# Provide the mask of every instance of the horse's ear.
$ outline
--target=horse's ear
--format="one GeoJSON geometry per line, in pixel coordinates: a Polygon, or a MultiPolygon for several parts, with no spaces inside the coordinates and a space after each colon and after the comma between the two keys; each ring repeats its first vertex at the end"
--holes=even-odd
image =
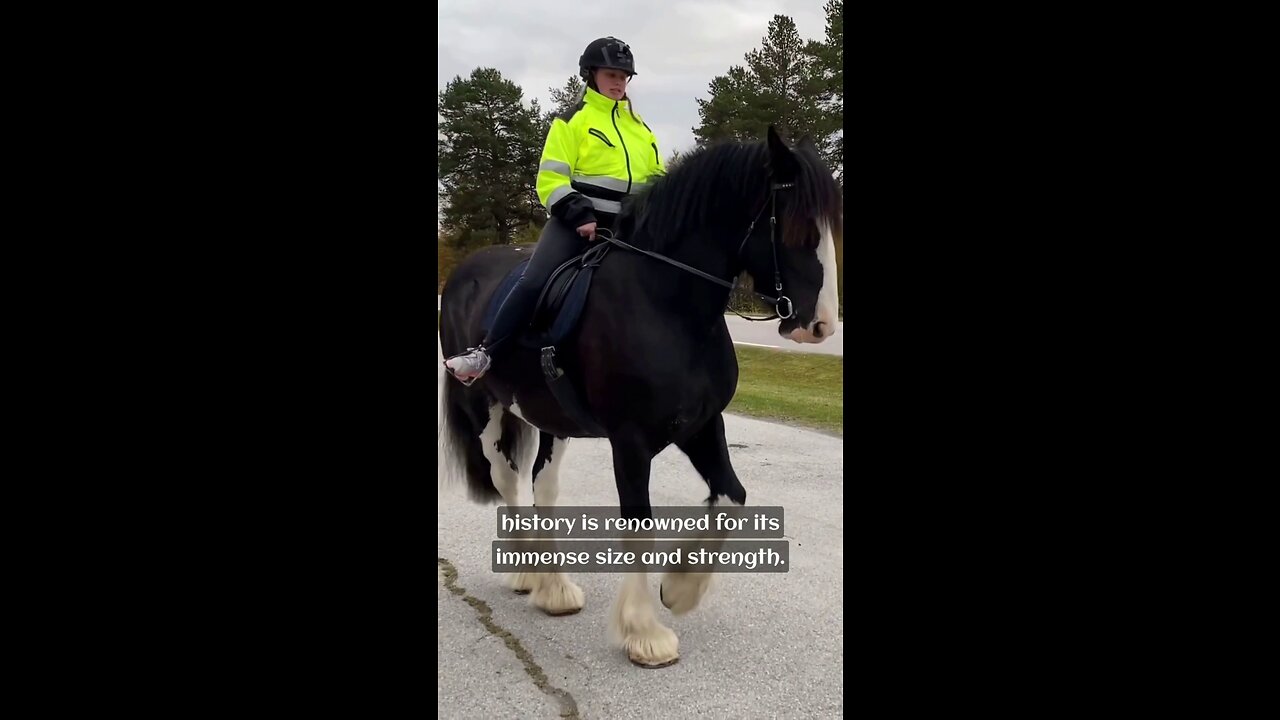
{"type": "Polygon", "coordinates": [[[776,129],[775,125],[771,124],[767,126],[767,131],[766,138],[771,148],[776,147],[785,147],[785,143],[781,138],[776,129]]]}
{"type": "Polygon", "coordinates": [[[769,150],[769,165],[775,177],[785,180],[793,178],[799,169],[799,164],[792,151],[781,138],[773,125],[769,125],[767,133],[767,142],[769,150]]]}

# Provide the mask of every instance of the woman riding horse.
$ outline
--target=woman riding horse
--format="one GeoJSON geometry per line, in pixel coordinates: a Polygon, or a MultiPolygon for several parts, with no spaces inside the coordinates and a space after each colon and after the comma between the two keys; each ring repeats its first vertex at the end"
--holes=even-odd
{"type": "Polygon", "coordinates": [[[629,45],[614,37],[593,40],[579,58],[579,71],[587,85],[576,107],[553,119],[546,141],[536,181],[539,199],[550,212],[532,259],[500,308],[489,332],[478,346],[445,360],[445,367],[456,379],[468,385],[481,377],[491,365],[491,351],[530,319],[537,296],[553,270],[566,260],[581,252],[585,245],[596,238],[597,229],[612,229],[623,196],[641,191],[651,178],[664,173],[655,136],[630,105],[626,86],[636,73],[629,45]]]}

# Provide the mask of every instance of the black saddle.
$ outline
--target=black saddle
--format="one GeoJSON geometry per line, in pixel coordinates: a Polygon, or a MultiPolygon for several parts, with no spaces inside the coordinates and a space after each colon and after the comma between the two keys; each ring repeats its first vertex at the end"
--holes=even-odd
{"type": "MultiPolygon", "coordinates": [[[[575,390],[555,357],[556,347],[564,343],[576,328],[587,302],[592,278],[612,244],[607,242],[596,242],[584,252],[564,262],[553,271],[540,293],[535,305],[530,325],[511,339],[524,347],[540,350],[541,367],[549,387],[566,413],[582,427],[601,438],[607,434],[586,412],[575,390]]],[[[527,259],[512,269],[499,285],[487,308],[484,321],[486,331],[491,325],[502,302],[523,273],[527,264],[527,259]]]]}
{"type": "MultiPolygon", "coordinates": [[[[525,347],[536,349],[562,344],[576,328],[586,304],[593,275],[608,251],[610,243],[600,242],[564,262],[553,271],[543,287],[535,303],[530,325],[512,339],[525,347]]],[[[483,324],[485,331],[491,326],[500,306],[523,273],[529,261],[525,260],[509,271],[488,303],[483,324]]]]}

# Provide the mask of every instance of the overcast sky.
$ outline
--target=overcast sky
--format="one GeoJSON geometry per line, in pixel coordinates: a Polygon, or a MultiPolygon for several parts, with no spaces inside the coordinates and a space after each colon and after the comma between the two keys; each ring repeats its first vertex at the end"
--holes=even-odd
{"type": "Polygon", "coordinates": [[[759,47],[774,14],[790,16],[803,40],[821,40],[825,37],[824,0],[735,0],[652,0],[648,2],[530,2],[526,0],[439,0],[438,92],[457,75],[466,79],[476,67],[493,67],[523,89],[526,102],[537,97],[544,110],[551,108],[549,88],[561,88],[569,76],[577,73],[577,59],[590,40],[612,35],[631,45],[638,71],[628,90],[636,110],[656,134],[664,160],[675,148],[684,151],[694,147],[692,129],[699,124],[697,98],[708,99],[708,83],[735,64],[743,65],[746,52],[759,47]]]}

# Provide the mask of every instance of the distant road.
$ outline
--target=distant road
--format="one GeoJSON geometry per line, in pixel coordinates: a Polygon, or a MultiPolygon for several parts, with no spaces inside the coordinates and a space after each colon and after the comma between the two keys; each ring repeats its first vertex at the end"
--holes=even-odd
{"type": "Polygon", "coordinates": [[[726,316],[726,323],[735,343],[743,346],[765,347],[788,351],[815,353],[843,356],[844,322],[839,321],[836,334],[820,344],[797,343],[778,334],[779,320],[753,322],[731,314],[726,316]]]}
{"type": "MultiPolygon", "coordinates": [[[[746,320],[730,313],[726,318],[727,325],[735,344],[756,347],[764,347],[788,351],[816,353],[843,356],[844,322],[839,322],[836,335],[819,344],[797,343],[778,335],[778,320],[755,322],[746,320]]],[[[440,306],[440,296],[438,296],[438,310],[440,306]]]]}

